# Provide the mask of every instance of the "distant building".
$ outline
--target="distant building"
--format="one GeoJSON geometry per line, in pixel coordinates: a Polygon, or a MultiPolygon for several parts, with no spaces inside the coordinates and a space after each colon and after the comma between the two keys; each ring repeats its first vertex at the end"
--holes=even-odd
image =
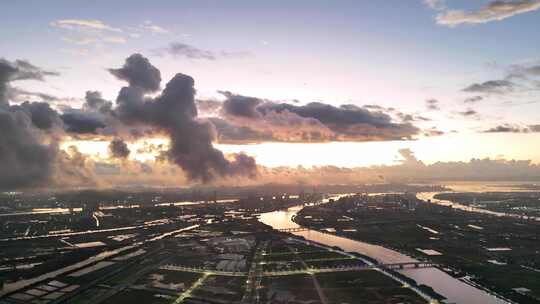
{"type": "Polygon", "coordinates": [[[412,200],[413,199],[405,201],[407,202],[407,208],[412,211],[414,211],[417,207],[418,204],[416,200],[412,200]]]}
{"type": "Polygon", "coordinates": [[[81,215],[83,217],[89,218],[93,217],[94,213],[95,212],[99,211],[99,204],[97,203],[85,203],[82,210],[81,215]]]}

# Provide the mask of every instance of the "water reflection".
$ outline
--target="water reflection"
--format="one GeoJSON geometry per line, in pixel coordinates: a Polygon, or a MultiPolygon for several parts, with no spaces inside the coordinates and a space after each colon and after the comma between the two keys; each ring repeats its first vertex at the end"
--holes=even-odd
{"type": "Polygon", "coordinates": [[[540,221],[540,217],[520,215],[518,214],[499,212],[489,210],[465,205],[457,203],[447,200],[443,200],[434,198],[437,194],[445,192],[424,192],[422,193],[418,193],[417,196],[419,199],[427,201],[430,200],[432,203],[445,206],[451,206],[454,208],[465,211],[486,214],[501,217],[509,217],[522,219],[529,220],[533,220],[540,221]]]}
{"type": "MultiPolygon", "coordinates": [[[[465,304],[475,303],[498,304],[502,304],[506,302],[487,293],[462,282],[435,268],[429,268],[427,269],[414,269],[401,271],[403,273],[417,281],[420,284],[424,284],[430,286],[436,291],[446,297],[450,303],[465,304]]],[[[385,248],[381,246],[374,245],[312,230],[296,232],[294,234],[305,238],[331,247],[336,246],[348,252],[355,252],[372,257],[383,263],[394,263],[416,261],[415,259],[390,249],[385,248]]],[[[296,206],[285,210],[266,213],[261,214],[260,221],[265,224],[269,225],[276,229],[298,228],[300,226],[292,221],[293,216],[302,209],[302,206],[296,206]]]]}

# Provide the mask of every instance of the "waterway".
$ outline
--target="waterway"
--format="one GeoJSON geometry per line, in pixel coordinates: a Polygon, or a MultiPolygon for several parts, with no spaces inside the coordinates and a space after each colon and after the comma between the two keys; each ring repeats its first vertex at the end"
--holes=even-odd
{"type": "Polygon", "coordinates": [[[494,216],[502,217],[521,218],[519,219],[533,220],[540,221],[540,217],[530,216],[526,216],[517,214],[500,212],[493,211],[476,207],[469,206],[457,203],[447,200],[443,200],[434,198],[434,196],[440,193],[445,193],[443,192],[424,192],[422,193],[418,193],[417,196],[419,199],[427,201],[428,200],[435,204],[447,206],[451,206],[453,208],[469,212],[479,213],[486,214],[494,216]]]}
{"type": "MultiPolygon", "coordinates": [[[[424,284],[430,286],[437,292],[447,298],[448,303],[465,304],[479,303],[488,304],[502,304],[507,302],[463,282],[436,268],[426,268],[422,269],[412,269],[400,271],[405,275],[415,280],[420,284],[424,284]]],[[[348,252],[356,252],[373,258],[384,264],[407,262],[413,262],[417,260],[393,250],[380,246],[367,243],[309,229],[311,230],[293,233],[306,239],[329,246],[336,246],[348,252]]],[[[300,228],[300,226],[292,221],[292,217],[296,215],[302,208],[302,206],[295,206],[283,211],[276,211],[261,214],[259,221],[263,223],[271,226],[275,229],[300,228]]]]}

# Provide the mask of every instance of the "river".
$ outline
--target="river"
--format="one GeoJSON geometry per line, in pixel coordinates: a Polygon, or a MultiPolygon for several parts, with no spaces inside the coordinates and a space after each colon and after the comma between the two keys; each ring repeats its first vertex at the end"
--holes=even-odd
{"type": "MultiPolygon", "coordinates": [[[[447,298],[449,303],[466,304],[474,304],[478,303],[487,304],[502,304],[507,302],[452,277],[446,273],[436,268],[426,268],[422,269],[413,269],[403,270],[400,272],[415,280],[420,284],[424,284],[430,286],[437,292],[447,298]]],[[[390,249],[384,247],[329,234],[320,232],[313,230],[292,233],[306,239],[329,246],[336,246],[348,252],[356,252],[373,258],[384,264],[415,261],[415,259],[390,249]]],[[[259,221],[263,223],[271,226],[275,229],[298,228],[300,226],[292,221],[292,217],[303,208],[300,206],[295,206],[283,211],[276,211],[261,214],[259,221]]]]}
{"type": "Polygon", "coordinates": [[[443,200],[434,198],[434,196],[440,193],[445,193],[443,192],[425,192],[419,193],[417,195],[418,198],[426,201],[429,200],[433,203],[438,205],[451,206],[453,208],[469,212],[479,213],[486,214],[494,216],[503,217],[520,218],[518,219],[533,220],[540,221],[540,217],[530,216],[526,216],[518,214],[499,212],[489,210],[465,205],[457,203],[447,200],[443,200]]]}

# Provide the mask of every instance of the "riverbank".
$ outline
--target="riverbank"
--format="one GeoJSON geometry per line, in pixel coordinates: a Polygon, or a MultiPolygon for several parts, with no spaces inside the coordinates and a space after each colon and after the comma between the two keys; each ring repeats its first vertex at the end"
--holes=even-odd
{"type": "MultiPolygon", "coordinates": [[[[509,302],[497,298],[456,279],[442,271],[437,269],[420,269],[422,270],[404,271],[400,272],[420,283],[430,286],[438,293],[446,297],[450,303],[461,303],[465,304],[474,303],[500,304],[509,302]]],[[[353,240],[334,235],[313,230],[292,233],[308,240],[317,242],[331,247],[336,246],[348,252],[356,252],[371,257],[377,257],[377,260],[386,263],[390,263],[415,260],[407,256],[384,247],[353,240]]],[[[300,226],[292,221],[291,217],[297,214],[302,208],[302,206],[296,206],[283,211],[278,211],[261,214],[260,221],[276,229],[299,228],[300,226]]]]}
{"type": "Polygon", "coordinates": [[[334,234],[347,238],[394,249],[418,260],[427,260],[440,265],[445,272],[467,284],[483,290],[508,302],[513,301],[521,303],[537,303],[535,299],[539,291],[540,279],[537,274],[522,267],[523,265],[534,267],[539,246],[536,223],[524,222],[511,218],[494,216],[470,212],[429,203],[411,203],[406,196],[402,197],[392,195],[376,197],[360,196],[347,197],[328,205],[304,208],[295,219],[296,223],[305,227],[334,234]],[[518,293],[515,288],[530,290],[530,296],[518,293]]]}

